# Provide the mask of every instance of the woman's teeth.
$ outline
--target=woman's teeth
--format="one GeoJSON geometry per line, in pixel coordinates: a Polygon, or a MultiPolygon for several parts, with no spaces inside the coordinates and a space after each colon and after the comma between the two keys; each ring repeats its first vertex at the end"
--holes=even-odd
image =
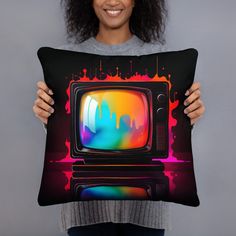
{"type": "Polygon", "coordinates": [[[121,12],[123,10],[105,10],[108,15],[111,16],[118,16],[121,12]]]}

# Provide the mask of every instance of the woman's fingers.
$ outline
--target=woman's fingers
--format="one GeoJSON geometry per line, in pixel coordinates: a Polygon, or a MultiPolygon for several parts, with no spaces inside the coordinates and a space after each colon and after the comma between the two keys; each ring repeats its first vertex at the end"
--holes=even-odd
{"type": "Polygon", "coordinates": [[[43,123],[47,124],[48,120],[48,117],[52,114],[48,112],[43,110],[43,109],[40,108],[36,105],[33,106],[33,111],[36,117],[40,119],[43,123]]]}
{"type": "Polygon", "coordinates": [[[197,99],[192,103],[188,106],[188,107],[184,109],[184,113],[187,114],[197,109],[203,105],[203,103],[201,99],[197,99]]]}
{"type": "Polygon", "coordinates": [[[47,119],[51,114],[51,113],[42,109],[36,105],[33,106],[33,110],[35,114],[35,115],[40,117],[45,118],[47,119]]]}
{"type": "Polygon", "coordinates": [[[53,105],[54,103],[53,99],[43,90],[42,89],[38,89],[37,92],[38,97],[43,100],[50,105],[53,105]]]}
{"type": "Polygon", "coordinates": [[[205,111],[205,107],[204,106],[200,106],[200,107],[193,111],[187,114],[190,119],[193,119],[202,117],[202,116],[205,111]]]}
{"type": "Polygon", "coordinates": [[[198,89],[200,90],[201,84],[200,86],[200,82],[194,82],[188,90],[186,91],[185,95],[188,96],[193,92],[198,89]]]}
{"type": "Polygon", "coordinates": [[[205,107],[203,102],[201,99],[201,94],[200,89],[201,87],[199,82],[194,82],[191,87],[187,90],[185,95],[189,97],[184,101],[184,105],[187,106],[184,110],[184,113],[188,115],[188,116],[191,120],[191,125],[193,125],[198,119],[202,117],[202,116],[205,111],[205,107]]]}
{"type": "Polygon", "coordinates": [[[53,107],[52,107],[45,102],[41,98],[37,98],[35,101],[35,105],[44,110],[48,112],[53,113],[54,111],[53,107]]]}
{"type": "Polygon", "coordinates": [[[42,89],[43,90],[47,93],[51,95],[53,95],[53,93],[51,89],[49,89],[44,81],[38,81],[37,84],[38,89],[42,89]]]}
{"type": "Polygon", "coordinates": [[[54,102],[50,95],[54,95],[53,94],[52,90],[49,89],[44,81],[38,81],[37,84],[38,89],[37,92],[37,97],[35,100],[33,108],[33,111],[36,117],[40,119],[43,123],[47,124],[48,118],[54,111],[53,107],[51,106],[55,103],[54,102]]]}
{"type": "Polygon", "coordinates": [[[200,90],[198,89],[197,89],[193,91],[190,91],[190,94],[186,100],[185,98],[184,105],[186,106],[190,104],[195,101],[195,100],[200,98],[201,94],[200,90]]]}
{"type": "Polygon", "coordinates": [[[53,95],[53,93],[51,89],[49,89],[44,81],[38,81],[37,84],[38,89],[37,92],[38,97],[42,98],[43,100],[49,104],[53,105],[53,99],[49,96],[52,95],[53,95]]]}

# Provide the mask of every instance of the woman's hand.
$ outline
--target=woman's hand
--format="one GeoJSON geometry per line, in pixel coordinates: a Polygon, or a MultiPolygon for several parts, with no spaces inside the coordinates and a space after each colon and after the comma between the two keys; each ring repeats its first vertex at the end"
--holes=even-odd
{"type": "Polygon", "coordinates": [[[188,115],[188,116],[191,120],[191,125],[193,125],[198,119],[202,117],[202,116],[205,111],[205,107],[200,97],[201,94],[200,89],[200,83],[198,82],[194,82],[190,88],[186,91],[185,95],[189,97],[184,101],[184,105],[187,106],[184,110],[184,113],[188,115]]]}
{"type": "Polygon", "coordinates": [[[52,95],[54,95],[53,94],[52,90],[49,89],[44,81],[38,81],[37,84],[38,89],[37,92],[37,97],[34,103],[33,107],[33,111],[36,117],[37,117],[45,124],[47,124],[48,118],[54,111],[53,107],[52,106],[54,103],[53,99],[49,96],[52,95]]]}

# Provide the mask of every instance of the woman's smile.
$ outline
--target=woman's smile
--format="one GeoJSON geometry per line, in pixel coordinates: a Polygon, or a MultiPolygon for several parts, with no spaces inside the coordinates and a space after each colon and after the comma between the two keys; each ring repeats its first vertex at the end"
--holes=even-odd
{"type": "Polygon", "coordinates": [[[104,10],[108,16],[113,17],[117,17],[122,13],[123,9],[111,10],[113,9],[109,10],[111,9],[104,9],[104,10]]]}

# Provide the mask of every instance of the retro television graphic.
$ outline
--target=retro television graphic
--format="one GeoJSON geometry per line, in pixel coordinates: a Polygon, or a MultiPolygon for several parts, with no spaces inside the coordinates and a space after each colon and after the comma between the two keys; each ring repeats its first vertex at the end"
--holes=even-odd
{"type": "Polygon", "coordinates": [[[158,82],[154,83],[150,82],[83,82],[77,81],[71,83],[70,88],[71,126],[71,149],[71,157],[75,159],[78,158],[83,158],[83,163],[79,162],[73,163],[72,167],[73,171],[71,183],[71,189],[79,199],[87,200],[98,199],[160,199],[168,194],[169,186],[168,179],[163,173],[164,167],[162,163],[157,161],[153,162],[151,158],[156,157],[164,159],[168,157],[169,141],[168,137],[169,87],[168,83],[164,82],[158,82]]]}
{"type": "Polygon", "coordinates": [[[72,115],[71,116],[71,158],[84,157],[85,163],[97,163],[101,162],[126,163],[130,161],[132,163],[141,162],[150,162],[151,158],[157,156],[160,158],[168,158],[168,109],[169,93],[168,83],[164,82],[157,83],[147,82],[106,82],[105,84],[101,82],[73,82],[70,87],[72,115]]]}

